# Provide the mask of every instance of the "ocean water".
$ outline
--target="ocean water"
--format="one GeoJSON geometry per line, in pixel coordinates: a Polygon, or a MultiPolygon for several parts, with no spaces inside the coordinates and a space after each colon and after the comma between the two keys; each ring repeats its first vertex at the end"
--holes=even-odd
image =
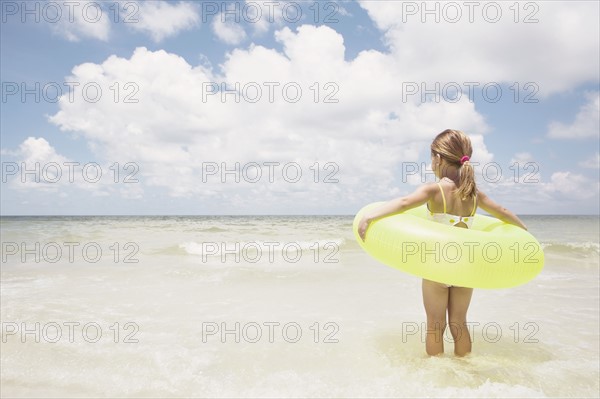
{"type": "Polygon", "coordinates": [[[600,397],[599,316],[599,220],[597,216],[523,216],[525,222],[544,247],[546,263],[542,273],[525,285],[505,290],[475,290],[469,313],[474,352],[465,358],[454,358],[450,336],[445,337],[445,356],[430,359],[424,351],[424,314],[419,279],[378,263],[361,250],[351,233],[352,216],[186,216],[177,217],[1,217],[2,253],[0,288],[2,330],[0,383],[2,396],[19,397],[515,397],[600,397]]]}

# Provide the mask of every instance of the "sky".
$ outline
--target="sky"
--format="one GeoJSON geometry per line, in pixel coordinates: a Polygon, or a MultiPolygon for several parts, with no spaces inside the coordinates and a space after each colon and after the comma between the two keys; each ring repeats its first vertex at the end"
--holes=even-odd
{"type": "Polygon", "coordinates": [[[407,1],[120,1],[24,1],[1,1],[1,61],[2,98],[0,116],[2,172],[1,215],[171,215],[354,214],[364,205],[409,194],[420,184],[432,181],[429,146],[435,135],[447,128],[462,130],[471,138],[478,187],[498,203],[518,214],[599,214],[600,58],[598,1],[473,2],[407,1]]]}

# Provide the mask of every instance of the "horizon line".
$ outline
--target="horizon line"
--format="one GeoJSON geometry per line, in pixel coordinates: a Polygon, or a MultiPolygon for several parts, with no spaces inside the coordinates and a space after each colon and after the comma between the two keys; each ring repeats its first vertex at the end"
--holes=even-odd
{"type": "MultiPolygon", "coordinates": [[[[239,217],[244,216],[248,217],[261,216],[277,217],[286,216],[344,216],[353,217],[357,214],[10,214],[6,215],[0,214],[0,218],[7,217],[90,217],[169,217],[181,217],[200,216],[204,217],[209,216],[219,217],[226,216],[234,216],[239,217]]],[[[548,214],[540,213],[538,214],[519,214],[519,216],[594,216],[599,217],[600,213],[594,214],[587,214],[583,213],[579,214],[574,213],[570,214],[548,214]]],[[[481,215],[488,216],[492,216],[486,213],[481,213],[481,215]]]]}

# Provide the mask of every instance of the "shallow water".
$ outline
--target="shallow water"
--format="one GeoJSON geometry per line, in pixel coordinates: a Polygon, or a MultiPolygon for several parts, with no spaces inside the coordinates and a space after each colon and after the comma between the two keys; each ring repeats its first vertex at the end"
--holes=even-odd
{"type": "Polygon", "coordinates": [[[2,317],[1,383],[4,396],[299,397],[598,397],[599,393],[599,217],[561,216],[532,216],[522,218],[544,247],[546,263],[543,272],[527,285],[503,290],[475,290],[469,314],[474,353],[463,359],[453,357],[450,337],[445,340],[445,357],[427,358],[422,334],[424,318],[419,279],[378,263],[363,252],[353,239],[350,216],[214,217],[2,217],[1,313],[2,317]]]}

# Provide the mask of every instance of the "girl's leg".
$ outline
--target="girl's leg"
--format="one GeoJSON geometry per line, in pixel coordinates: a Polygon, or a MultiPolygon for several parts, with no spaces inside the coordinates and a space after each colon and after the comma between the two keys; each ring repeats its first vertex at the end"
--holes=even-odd
{"type": "Polygon", "coordinates": [[[427,354],[431,356],[435,356],[444,353],[443,339],[443,335],[446,325],[446,312],[448,304],[449,290],[446,285],[428,280],[423,279],[422,286],[423,298],[424,306],[426,311],[427,317],[426,350],[427,354]]]}
{"type": "Polygon", "coordinates": [[[466,322],[466,316],[473,292],[473,288],[457,287],[453,287],[449,289],[448,313],[449,327],[455,343],[455,347],[454,351],[456,356],[463,356],[471,352],[471,339],[466,322]]]}

